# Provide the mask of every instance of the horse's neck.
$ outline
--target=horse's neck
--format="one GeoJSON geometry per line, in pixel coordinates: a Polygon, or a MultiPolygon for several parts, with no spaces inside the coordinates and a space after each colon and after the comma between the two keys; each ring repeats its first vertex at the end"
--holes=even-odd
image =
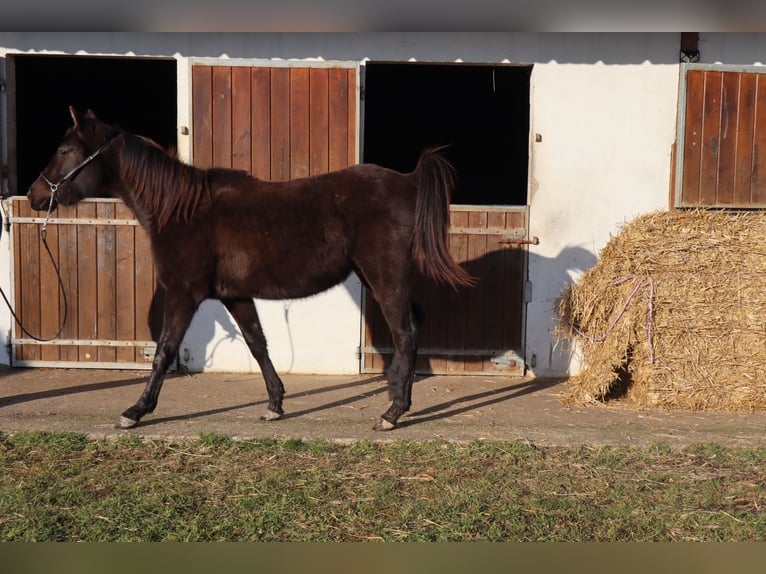
{"type": "Polygon", "coordinates": [[[146,216],[128,186],[119,179],[114,179],[103,187],[101,191],[105,192],[102,197],[113,197],[121,200],[143,227],[147,228],[148,220],[146,216]]]}

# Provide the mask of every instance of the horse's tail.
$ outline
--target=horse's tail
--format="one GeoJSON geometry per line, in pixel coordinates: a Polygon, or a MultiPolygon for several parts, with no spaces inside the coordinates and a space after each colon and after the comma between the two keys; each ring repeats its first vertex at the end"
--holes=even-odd
{"type": "Polygon", "coordinates": [[[475,285],[477,281],[464,269],[456,263],[449,252],[448,245],[449,211],[450,199],[455,183],[455,169],[439,152],[442,147],[424,149],[412,175],[417,187],[417,195],[415,211],[415,223],[413,235],[413,255],[420,270],[437,282],[449,284],[454,287],[475,285]]]}

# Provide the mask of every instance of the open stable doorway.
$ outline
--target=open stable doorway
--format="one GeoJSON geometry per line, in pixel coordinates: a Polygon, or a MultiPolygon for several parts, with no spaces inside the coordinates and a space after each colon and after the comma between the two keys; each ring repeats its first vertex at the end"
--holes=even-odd
{"type": "Polygon", "coordinates": [[[457,190],[452,203],[478,205],[526,205],[529,152],[530,77],[533,66],[393,63],[370,63],[365,66],[363,160],[403,171],[412,170],[422,148],[434,145],[448,145],[446,153],[458,172],[457,190]]]}
{"type": "Polygon", "coordinates": [[[165,147],[177,146],[177,62],[173,59],[152,59],[142,58],[11,54],[7,57],[9,82],[9,188],[12,195],[25,195],[29,185],[48,162],[65,130],[72,125],[68,109],[70,105],[82,110],[91,109],[106,122],[119,125],[129,131],[149,137],[165,147]]]}

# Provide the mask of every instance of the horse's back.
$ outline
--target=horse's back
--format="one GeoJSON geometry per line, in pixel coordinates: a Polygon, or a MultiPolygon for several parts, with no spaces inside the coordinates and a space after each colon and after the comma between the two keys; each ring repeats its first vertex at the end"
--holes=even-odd
{"type": "Polygon", "coordinates": [[[216,262],[216,296],[223,297],[246,292],[250,295],[265,298],[291,298],[311,295],[343,281],[354,268],[354,255],[360,248],[375,249],[404,233],[406,242],[411,231],[412,209],[406,193],[408,183],[402,174],[376,166],[360,165],[322,175],[280,182],[261,181],[243,173],[222,170],[211,172],[212,204],[209,229],[215,237],[211,244],[216,262]]]}

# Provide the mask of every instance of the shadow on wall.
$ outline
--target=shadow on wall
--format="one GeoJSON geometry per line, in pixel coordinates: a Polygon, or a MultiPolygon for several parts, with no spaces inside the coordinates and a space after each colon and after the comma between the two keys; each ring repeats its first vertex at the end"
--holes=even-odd
{"type": "Polygon", "coordinates": [[[598,257],[589,250],[578,246],[564,247],[555,257],[547,257],[530,252],[529,261],[530,276],[534,278],[531,300],[528,305],[528,314],[541,319],[527,325],[527,339],[526,344],[527,362],[531,361],[534,355],[535,373],[539,376],[568,376],[572,374],[572,350],[565,345],[558,344],[555,331],[560,318],[557,312],[557,301],[562,296],[564,289],[597,263],[598,257]]]}

